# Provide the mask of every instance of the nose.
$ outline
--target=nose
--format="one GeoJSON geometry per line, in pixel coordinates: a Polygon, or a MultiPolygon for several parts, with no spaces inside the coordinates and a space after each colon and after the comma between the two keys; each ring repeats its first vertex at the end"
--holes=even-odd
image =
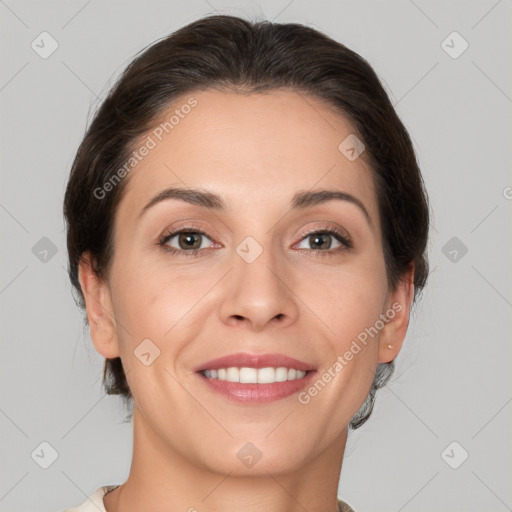
{"type": "Polygon", "coordinates": [[[254,331],[260,331],[271,325],[285,327],[294,323],[299,315],[299,310],[290,272],[286,272],[284,264],[278,265],[270,250],[266,249],[255,261],[248,263],[237,254],[232,255],[234,265],[227,277],[220,309],[221,318],[224,323],[231,326],[245,326],[254,331]]]}

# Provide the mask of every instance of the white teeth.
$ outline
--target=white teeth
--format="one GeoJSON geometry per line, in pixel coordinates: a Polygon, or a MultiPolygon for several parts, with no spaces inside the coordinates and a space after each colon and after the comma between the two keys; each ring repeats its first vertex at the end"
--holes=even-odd
{"type": "Polygon", "coordinates": [[[255,383],[259,380],[257,380],[258,375],[258,370],[254,368],[242,367],[239,374],[240,380],[238,380],[242,383],[255,383]]]}
{"type": "Polygon", "coordinates": [[[262,368],[258,370],[258,383],[265,384],[270,383],[274,383],[275,381],[275,368],[271,367],[266,367],[268,368],[262,368]]]}
{"type": "Polygon", "coordinates": [[[276,370],[276,376],[275,378],[276,382],[283,382],[287,380],[288,378],[288,369],[284,367],[278,367],[276,370]]]}
{"type": "Polygon", "coordinates": [[[208,378],[221,380],[231,382],[236,382],[252,384],[258,383],[263,384],[269,384],[277,382],[283,382],[289,380],[295,380],[303,378],[308,372],[291,368],[281,367],[267,367],[258,369],[249,367],[231,367],[207,370],[204,370],[204,375],[208,378]]]}
{"type": "Polygon", "coordinates": [[[240,382],[240,372],[239,368],[235,367],[231,367],[227,368],[226,380],[229,382],[240,382]]]}

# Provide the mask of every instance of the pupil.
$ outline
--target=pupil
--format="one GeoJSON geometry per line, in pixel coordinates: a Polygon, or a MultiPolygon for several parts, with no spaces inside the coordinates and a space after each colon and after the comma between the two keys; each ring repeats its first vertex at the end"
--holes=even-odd
{"type": "Polygon", "coordinates": [[[195,249],[200,247],[201,244],[199,235],[198,234],[190,233],[184,233],[180,235],[179,239],[180,247],[185,248],[191,248],[195,249]]]}
{"type": "Polygon", "coordinates": [[[330,236],[331,235],[323,234],[321,235],[313,235],[312,240],[313,249],[314,248],[330,248],[331,243],[330,236]]]}

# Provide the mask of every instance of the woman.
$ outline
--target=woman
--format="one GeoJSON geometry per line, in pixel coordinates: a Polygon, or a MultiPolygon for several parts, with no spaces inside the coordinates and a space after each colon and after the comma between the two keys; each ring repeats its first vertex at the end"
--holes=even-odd
{"type": "Polygon", "coordinates": [[[107,393],[120,395],[133,405],[134,445],[130,475],[123,485],[105,485],[74,511],[104,510],[111,512],[182,510],[351,511],[350,505],[338,500],[337,491],[348,429],[360,427],[371,414],[376,390],[388,381],[406,333],[410,308],[427,280],[426,246],[429,220],[427,199],[411,141],[372,68],[359,55],[315,30],[296,24],[253,23],[232,16],[213,16],[196,21],[146,49],[127,68],[98,111],[76,155],[67,188],[64,208],[68,229],[69,274],[87,318],[94,347],[105,359],[104,383],[107,393]]]}

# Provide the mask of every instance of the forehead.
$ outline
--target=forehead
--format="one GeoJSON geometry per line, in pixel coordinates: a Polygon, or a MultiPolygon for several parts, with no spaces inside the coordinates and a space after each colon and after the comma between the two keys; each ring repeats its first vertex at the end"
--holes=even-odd
{"type": "Polygon", "coordinates": [[[343,150],[355,134],[355,129],[348,120],[332,108],[313,97],[289,90],[275,90],[265,93],[247,94],[209,90],[194,92],[175,101],[149,131],[135,144],[135,149],[144,145],[150,148],[129,174],[126,191],[119,207],[119,215],[136,215],[154,195],[168,187],[199,187],[225,197],[227,204],[235,209],[245,207],[249,204],[272,207],[272,202],[289,201],[295,191],[334,188],[354,195],[364,202],[372,217],[376,219],[376,203],[371,169],[362,157],[350,160],[343,150]]]}

